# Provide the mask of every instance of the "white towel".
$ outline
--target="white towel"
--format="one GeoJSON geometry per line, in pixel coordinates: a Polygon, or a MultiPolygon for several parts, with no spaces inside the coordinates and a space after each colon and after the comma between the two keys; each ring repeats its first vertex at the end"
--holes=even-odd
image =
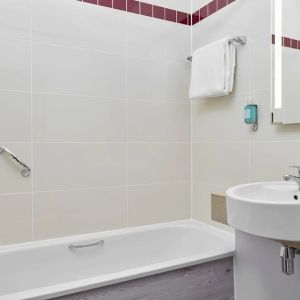
{"type": "Polygon", "coordinates": [[[235,47],[229,38],[226,38],[201,48],[197,49],[193,54],[190,89],[190,98],[193,99],[217,97],[227,95],[232,91],[234,86],[235,60],[235,47]]]}

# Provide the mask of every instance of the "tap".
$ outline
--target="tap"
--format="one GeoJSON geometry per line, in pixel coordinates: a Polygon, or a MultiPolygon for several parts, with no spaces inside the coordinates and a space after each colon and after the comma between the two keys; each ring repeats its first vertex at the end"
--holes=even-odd
{"type": "Polygon", "coordinates": [[[298,173],[298,176],[287,174],[289,175],[284,175],[283,179],[286,181],[295,181],[297,184],[299,192],[300,190],[300,166],[292,166],[289,168],[296,168],[298,173]]]}

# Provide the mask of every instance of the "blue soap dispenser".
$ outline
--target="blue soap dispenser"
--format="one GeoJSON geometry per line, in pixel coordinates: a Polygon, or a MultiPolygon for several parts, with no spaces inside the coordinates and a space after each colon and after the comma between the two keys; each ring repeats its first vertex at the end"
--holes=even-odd
{"type": "Polygon", "coordinates": [[[257,131],[258,129],[258,106],[255,104],[249,104],[245,106],[244,111],[244,122],[247,124],[251,125],[251,126],[252,131],[257,131]]]}

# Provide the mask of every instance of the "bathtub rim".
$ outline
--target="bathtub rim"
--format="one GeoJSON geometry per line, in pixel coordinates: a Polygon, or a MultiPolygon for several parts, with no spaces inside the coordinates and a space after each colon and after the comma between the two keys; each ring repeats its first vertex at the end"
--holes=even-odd
{"type": "Polygon", "coordinates": [[[72,294],[132,280],[158,274],[213,261],[233,256],[235,248],[234,241],[234,234],[201,222],[195,220],[189,219],[178,221],[161,223],[157,224],[132,227],[107,231],[77,235],[37,241],[33,241],[24,243],[2,246],[0,248],[0,254],[15,251],[20,251],[33,248],[37,249],[42,247],[73,242],[95,239],[100,237],[103,238],[110,236],[122,235],[156,229],[171,227],[180,227],[201,228],[207,233],[211,233],[225,243],[224,249],[221,247],[214,251],[210,250],[195,256],[190,256],[179,259],[168,260],[163,262],[117,272],[106,275],[102,275],[73,281],[69,281],[65,283],[48,286],[5,295],[0,295],[0,300],[7,299],[8,295],[10,300],[43,300],[72,294]]]}

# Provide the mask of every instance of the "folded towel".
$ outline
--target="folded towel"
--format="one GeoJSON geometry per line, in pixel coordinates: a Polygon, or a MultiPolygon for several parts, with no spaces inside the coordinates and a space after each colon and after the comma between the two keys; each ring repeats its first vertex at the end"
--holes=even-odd
{"type": "Polygon", "coordinates": [[[235,62],[235,47],[231,41],[231,39],[226,38],[198,49],[193,54],[190,89],[190,98],[193,99],[217,97],[227,95],[233,90],[234,84],[235,62]]]}

